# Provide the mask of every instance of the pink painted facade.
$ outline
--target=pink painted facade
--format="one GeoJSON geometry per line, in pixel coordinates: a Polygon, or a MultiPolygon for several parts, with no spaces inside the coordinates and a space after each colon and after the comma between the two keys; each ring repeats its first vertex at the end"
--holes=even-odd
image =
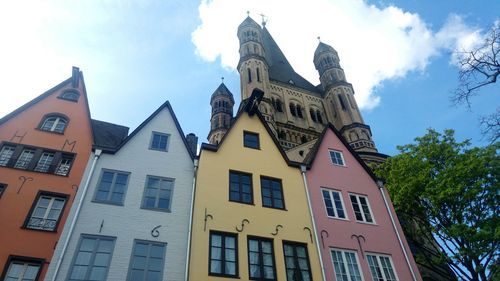
{"type": "MultiPolygon", "coordinates": [[[[383,257],[390,257],[396,276],[395,280],[406,281],[414,280],[395,231],[381,193],[373,177],[346,146],[339,138],[339,134],[334,132],[332,128],[327,127],[319,146],[316,150],[316,154],[312,161],[310,170],[306,173],[313,212],[315,219],[319,242],[326,274],[326,280],[330,281],[337,280],[333,263],[332,250],[341,251],[351,253],[355,253],[362,280],[373,280],[367,255],[375,255],[383,257]],[[368,202],[373,223],[361,222],[357,220],[350,194],[360,195],[365,198],[368,202]],[[331,149],[342,153],[344,165],[333,165],[330,154],[331,149]],[[329,192],[333,207],[337,211],[330,210],[330,214],[334,212],[333,216],[328,214],[323,189],[329,192]],[[342,208],[336,208],[331,190],[342,198],[342,208]],[[343,209],[345,219],[341,218],[343,209]]],[[[387,191],[383,188],[385,194],[410,262],[417,280],[422,280],[403,234],[399,223],[392,207],[387,191]]],[[[342,252],[340,257],[347,261],[345,256],[342,252]]],[[[350,277],[345,280],[360,280],[350,277]]],[[[346,271],[349,276],[349,270],[346,264],[346,271]]],[[[364,213],[363,219],[369,220],[364,213]]],[[[337,264],[337,270],[342,265],[337,264]]],[[[389,278],[379,280],[394,280],[389,278]]],[[[357,206],[361,206],[359,200],[357,206]]]]}

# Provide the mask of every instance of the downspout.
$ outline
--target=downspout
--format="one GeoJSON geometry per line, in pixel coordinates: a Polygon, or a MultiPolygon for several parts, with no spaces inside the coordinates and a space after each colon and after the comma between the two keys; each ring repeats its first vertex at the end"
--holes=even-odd
{"type": "Polygon", "coordinates": [[[187,251],[185,265],[185,276],[184,281],[188,281],[189,273],[190,252],[191,242],[192,223],[193,219],[194,207],[194,202],[196,186],[196,179],[198,164],[198,159],[194,159],[194,166],[193,181],[191,198],[190,207],[190,211],[188,228],[187,243],[187,251]]]}
{"type": "Polygon", "coordinates": [[[384,191],[384,186],[382,182],[383,181],[377,181],[377,185],[382,195],[385,206],[389,214],[391,221],[393,227],[395,232],[398,239],[399,244],[402,250],[407,264],[410,270],[413,280],[415,281],[417,280],[414,270],[413,272],[413,268],[410,263],[408,255],[405,248],[398,230],[396,226],[394,218],[390,208],[386,197],[384,191]]]}
{"type": "Polygon", "coordinates": [[[97,162],[102,152],[100,149],[96,149],[94,153],[94,158],[88,175],[80,199],[77,204],[77,208],[74,215],[69,228],[67,236],[65,240],[62,248],[61,253],[57,261],[55,269],[53,276],[52,281],[55,281],[59,272],[62,261],[66,251],[69,244],[70,239],[73,232],[84,200],[95,168],[97,162]]]}
{"type": "Polygon", "coordinates": [[[309,190],[307,182],[306,173],[306,166],[302,165],[301,166],[301,172],[303,179],[307,200],[309,213],[312,223],[313,228],[314,238],[319,259],[320,263],[322,278],[323,281],[326,281],[326,276],[321,251],[319,245],[319,240],[316,228],[316,225],[312,209],[312,205],[310,199],[309,190]]]}

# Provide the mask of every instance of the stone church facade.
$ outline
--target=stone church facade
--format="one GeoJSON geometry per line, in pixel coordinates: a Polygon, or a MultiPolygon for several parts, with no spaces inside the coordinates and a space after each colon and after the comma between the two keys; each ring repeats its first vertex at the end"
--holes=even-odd
{"type": "MultiPolygon", "coordinates": [[[[240,74],[241,100],[248,99],[256,87],[265,93],[259,108],[272,130],[287,153],[294,160],[303,161],[327,124],[332,123],[365,162],[381,162],[388,156],[378,153],[370,128],[364,121],[354,97],[353,86],[347,82],[344,72],[340,65],[340,59],[335,49],[324,43],[320,42],[314,54],[313,62],[318,71],[321,83],[315,86],[296,73],[263,23],[262,27],[248,16],[240,25],[237,33],[240,44],[240,59],[237,68],[240,74]]],[[[213,94],[211,100],[212,109],[211,128],[208,139],[211,144],[218,144],[230,126],[232,120],[234,100],[232,94],[222,83],[213,94]]]]}

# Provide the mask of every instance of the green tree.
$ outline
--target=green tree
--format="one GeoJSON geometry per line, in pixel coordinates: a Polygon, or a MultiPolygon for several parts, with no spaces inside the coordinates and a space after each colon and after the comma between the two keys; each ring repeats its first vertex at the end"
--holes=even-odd
{"type": "MultiPolygon", "coordinates": [[[[436,242],[431,244],[440,251],[433,251],[438,256],[433,258],[434,262],[445,261],[461,280],[493,280],[493,273],[499,272],[500,256],[500,199],[500,157],[499,153],[500,143],[495,143],[483,148],[470,147],[470,141],[456,142],[453,130],[447,130],[442,134],[430,129],[425,136],[414,139],[416,143],[398,147],[400,154],[390,158],[374,170],[377,175],[385,180],[397,213],[403,222],[411,221],[411,232],[436,242]]],[[[429,257],[420,257],[416,258],[429,261],[429,257]]]]}

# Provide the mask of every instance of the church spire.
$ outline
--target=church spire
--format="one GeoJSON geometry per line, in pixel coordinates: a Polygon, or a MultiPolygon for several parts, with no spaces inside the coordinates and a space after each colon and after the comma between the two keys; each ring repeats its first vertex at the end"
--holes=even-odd
{"type": "Polygon", "coordinates": [[[209,143],[214,144],[218,144],[231,125],[231,121],[233,116],[233,112],[234,100],[233,95],[225,85],[223,76],[221,79],[222,81],[218,88],[214,92],[211,97],[210,103],[212,108],[211,119],[211,129],[208,138],[209,143]]]}

